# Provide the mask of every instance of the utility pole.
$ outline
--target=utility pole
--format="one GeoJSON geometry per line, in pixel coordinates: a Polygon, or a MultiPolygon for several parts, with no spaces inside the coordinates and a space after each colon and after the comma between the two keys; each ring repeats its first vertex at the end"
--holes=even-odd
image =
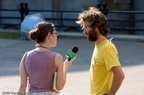
{"type": "MultiPolygon", "coordinates": [[[[52,0],[52,10],[56,11],[60,11],[61,9],[61,0],[52,0]]],[[[52,18],[62,18],[62,16],[61,12],[52,12],[52,18]]],[[[62,27],[62,21],[58,20],[54,20],[54,24],[57,25],[61,25],[62,27]]]]}
{"type": "Polygon", "coordinates": [[[52,0],[52,10],[60,10],[61,0],[52,0]]]}
{"type": "MultiPolygon", "coordinates": [[[[134,34],[135,30],[133,30],[135,26],[134,25],[135,21],[134,23],[135,18],[134,20],[134,14],[132,13],[130,13],[130,23],[129,27],[132,28],[129,33],[130,34],[134,34]]],[[[134,11],[134,0],[130,0],[130,11],[134,11]]]]}

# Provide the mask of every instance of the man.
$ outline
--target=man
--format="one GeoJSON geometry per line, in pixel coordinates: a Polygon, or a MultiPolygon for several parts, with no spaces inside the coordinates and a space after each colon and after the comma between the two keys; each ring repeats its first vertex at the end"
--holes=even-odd
{"type": "Polygon", "coordinates": [[[107,37],[110,31],[108,27],[108,22],[105,15],[102,13],[97,9],[93,7],[90,7],[89,10],[87,10],[79,14],[79,17],[77,23],[81,25],[84,30],[83,32],[87,37],[88,40],[95,43],[95,47],[93,53],[92,60],[91,58],[90,76],[90,89],[89,94],[92,95],[116,95],[116,93],[120,87],[122,82],[124,78],[124,74],[121,67],[118,57],[118,53],[116,48],[112,42],[107,39],[107,37]]]}

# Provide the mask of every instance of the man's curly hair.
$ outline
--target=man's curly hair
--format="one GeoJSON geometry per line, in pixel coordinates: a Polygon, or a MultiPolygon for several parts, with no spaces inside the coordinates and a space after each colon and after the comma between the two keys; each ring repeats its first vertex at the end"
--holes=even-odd
{"type": "Polygon", "coordinates": [[[102,35],[106,37],[108,36],[106,35],[108,35],[110,31],[108,27],[108,22],[106,16],[100,11],[96,8],[94,7],[89,7],[89,10],[86,10],[79,14],[78,21],[76,21],[76,23],[81,25],[82,28],[84,28],[84,22],[88,21],[89,22],[91,27],[93,28],[97,27],[102,35]]]}

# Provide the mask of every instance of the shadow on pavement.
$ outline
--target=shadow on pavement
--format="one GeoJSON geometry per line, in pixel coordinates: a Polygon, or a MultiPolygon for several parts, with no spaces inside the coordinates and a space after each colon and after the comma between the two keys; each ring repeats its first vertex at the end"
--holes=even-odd
{"type": "MultiPolygon", "coordinates": [[[[69,50],[70,50],[75,46],[79,47],[79,51],[78,51],[76,60],[74,61],[72,66],[69,68],[69,72],[78,72],[82,71],[89,70],[90,63],[91,57],[93,51],[94,45],[94,43],[88,42],[87,39],[84,38],[78,39],[59,38],[57,43],[57,47],[51,48],[51,50],[59,53],[63,55],[64,59],[66,58],[65,55],[65,53],[69,50]]],[[[29,41],[19,40],[19,43],[15,44],[6,45],[2,47],[0,47],[0,53],[1,51],[0,58],[0,76],[19,75],[19,63],[21,59],[21,58],[25,52],[35,48],[35,43],[31,41],[29,41]]],[[[139,42],[123,41],[119,41],[113,40],[113,42],[116,46],[118,50],[119,54],[120,61],[123,67],[124,66],[129,66],[141,64],[144,64],[143,59],[144,49],[143,51],[144,46],[143,42],[139,42]]],[[[14,40],[6,40],[8,41],[4,44],[14,42],[14,40]]]]}

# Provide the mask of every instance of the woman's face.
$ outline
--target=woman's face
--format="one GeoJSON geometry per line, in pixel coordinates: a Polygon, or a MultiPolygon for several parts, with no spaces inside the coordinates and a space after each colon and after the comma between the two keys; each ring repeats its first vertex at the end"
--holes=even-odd
{"type": "Polygon", "coordinates": [[[55,47],[57,44],[57,38],[58,34],[54,28],[53,34],[52,32],[51,36],[52,34],[51,46],[51,47],[55,47]]]}

